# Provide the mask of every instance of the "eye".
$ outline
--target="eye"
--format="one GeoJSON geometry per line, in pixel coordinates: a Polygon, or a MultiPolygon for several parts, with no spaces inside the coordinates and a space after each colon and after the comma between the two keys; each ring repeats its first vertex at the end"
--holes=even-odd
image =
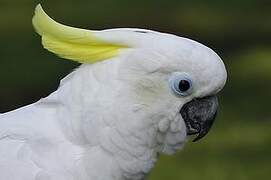
{"type": "Polygon", "coordinates": [[[186,96],[190,94],[191,94],[192,88],[192,81],[188,74],[184,73],[183,73],[175,72],[177,73],[173,73],[169,80],[171,89],[176,95],[181,96],[186,96]]]}

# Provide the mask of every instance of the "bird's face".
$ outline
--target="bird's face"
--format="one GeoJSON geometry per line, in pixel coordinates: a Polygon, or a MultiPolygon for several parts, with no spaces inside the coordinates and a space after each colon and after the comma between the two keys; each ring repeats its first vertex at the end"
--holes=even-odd
{"type": "MultiPolygon", "coordinates": [[[[215,95],[222,89],[226,81],[226,71],[223,63],[219,57],[210,49],[194,41],[176,36],[143,29],[126,28],[95,31],[69,27],[56,22],[45,13],[40,5],[37,5],[33,19],[33,24],[36,30],[42,37],[42,43],[45,48],[61,57],[86,64],[98,63],[96,67],[91,66],[87,66],[90,71],[97,70],[96,74],[100,74],[102,79],[107,77],[110,71],[109,83],[104,81],[101,87],[100,96],[102,102],[111,102],[113,97],[118,103],[118,110],[113,112],[119,112],[125,120],[133,113],[133,118],[140,119],[146,122],[160,133],[164,138],[158,138],[161,143],[173,145],[184,142],[186,135],[198,134],[196,141],[207,134],[215,118],[218,106],[218,102],[215,95]],[[111,88],[110,94],[105,87],[111,88]],[[96,62],[106,61],[103,63],[96,62]],[[120,110],[119,106],[123,105],[120,110]]],[[[135,123],[142,125],[136,121],[131,121],[127,124],[135,123]]]]}
{"type": "Polygon", "coordinates": [[[154,48],[139,49],[129,53],[123,62],[124,66],[121,69],[122,77],[125,77],[130,88],[132,102],[136,104],[141,104],[150,119],[159,123],[155,125],[167,133],[176,131],[178,138],[174,143],[180,143],[185,141],[187,135],[197,135],[194,141],[198,140],[207,134],[213,123],[217,114],[218,106],[218,100],[216,95],[223,87],[226,81],[227,74],[223,62],[215,52],[201,44],[187,39],[169,35],[165,35],[164,39],[160,38],[154,48]]]}

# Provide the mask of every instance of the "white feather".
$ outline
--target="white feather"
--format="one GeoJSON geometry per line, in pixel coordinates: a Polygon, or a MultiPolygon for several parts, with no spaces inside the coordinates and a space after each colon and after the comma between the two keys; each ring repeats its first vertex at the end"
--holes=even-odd
{"type": "Polygon", "coordinates": [[[139,33],[136,29],[107,30],[101,38],[113,40],[127,41],[133,36],[140,36],[140,41],[130,39],[134,43],[141,43],[140,48],[123,51],[121,56],[91,65],[83,65],[62,80],[59,89],[47,97],[34,104],[0,115],[0,179],[11,180],[139,180],[144,178],[154,165],[157,159],[157,154],[161,152],[170,154],[181,148],[186,141],[186,129],[179,111],[183,104],[196,97],[201,97],[217,93],[225,85],[226,73],[224,65],[220,58],[211,50],[196,42],[175,36],[156,32],[139,33]],[[184,98],[176,97],[170,90],[168,83],[169,76],[176,71],[185,71],[192,75],[195,82],[195,89],[192,95],[184,98]]]}

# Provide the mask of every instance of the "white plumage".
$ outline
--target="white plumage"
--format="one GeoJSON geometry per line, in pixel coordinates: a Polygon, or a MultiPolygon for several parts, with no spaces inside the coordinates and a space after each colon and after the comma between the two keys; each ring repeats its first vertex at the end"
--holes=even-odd
{"type": "MultiPolygon", "coordinates": [[[[186,127],[182,117],[179,112],[183,105],[193,99],[213,95],[222,89],[226,80],[226,72],[223,62],[212,50],[194,41],[172,35],[152,31],[126,28],[128,29],[115,29],[98,32],[94,35],[111,45],[116,43],[120,49],[117,53],[106,59],[98,58],[99,62],[93,64],[85,63],[62,80],[58,89],[47,97],[31,105],[9,112],[0,115],[0,180],[138,180],[143,179],[156,163],[158,153],[164,153],[171,154],[182,147],[186,141],[186,127]],[[190,75],[193,82],[193,91],[187,96],[176,96],[172,91],[169,84],[169,79],[174,72],[184,72],[190,75]]],[[[57,53],[55,49],[51,51],[57,53]]]]}

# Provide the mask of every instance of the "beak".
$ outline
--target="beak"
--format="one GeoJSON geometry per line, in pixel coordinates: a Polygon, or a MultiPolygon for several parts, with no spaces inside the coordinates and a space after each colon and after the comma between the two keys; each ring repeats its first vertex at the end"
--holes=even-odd
{"type": "Polygon", "coordinates": [[[192,141],[195,142],[204,137],[209,131],[212,126],[217,114],[218,106],[218,100],[216,96],[208,96],[208,97],[197,99],[195,99],[183,105],[183,106],[180,111],[181,114],[185,122],[187,130],[187,135],[192,135],[197,134],[197,137],[192,141]]]}

